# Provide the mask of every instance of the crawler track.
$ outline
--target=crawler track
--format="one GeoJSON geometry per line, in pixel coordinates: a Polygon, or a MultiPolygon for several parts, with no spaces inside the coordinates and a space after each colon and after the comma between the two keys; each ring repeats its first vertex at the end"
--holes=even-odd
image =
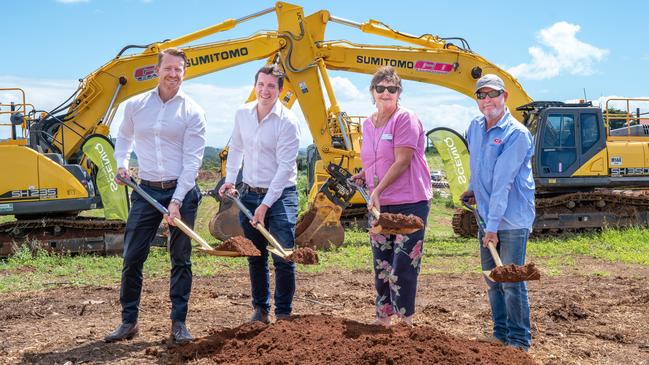
{"type": "Polygon", "coordinates": [[[23,219],[0,224],[0,256],[7,256],[13,253],[19,246],[28,245],[33,249],[38,248],[56,252],[69,252],[73,253],[90,252],[108,254],[121,252],[123,248],[123,237],[125,222],[107,220],[99,218],[77,217],[53,218],[23,219]]]}
{"type": "MultiPolygon", "coordinates": [[[[532,233],[536,236],[551,236],[567,232],[573,232],[615,227],[649,226],[649,193],[644,190],[614,190],[602,189],[591,192],[581,192],[542,198],[537,196],[536,205],[536,217],[532,233]]],[[[463,209],[458,209],[453,217],[453,229],[456,234],[465,237],[475,237],[477,233],[477,226],[471,213],[463,209]]]]}

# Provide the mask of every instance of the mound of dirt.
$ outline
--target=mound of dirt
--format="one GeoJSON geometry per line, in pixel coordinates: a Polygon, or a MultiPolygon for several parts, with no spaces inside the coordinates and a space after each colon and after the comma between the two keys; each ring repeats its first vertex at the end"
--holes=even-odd
{"type": "Polygon", "coordinates": [[[209,336],[197,339],[187,345],[169,349],[172,355],[180,361],[194,360],[208,357],[216,363],[239,364],[440,364],[535,364],[532,358],[522,351],[496,344],[463,339],[446,334],[428,326],[407,327],[402,325],[387,329],[381,326],[369,325],[342,318],[320,315],[296,316],[267,325],[259,323],[247,323],[236,328],[221,330],[211,330],[209,336]]]}
{"type": "Polygon", "coordinates": [[[303,247],[295,250],[287,257],[287,259],[296,263],[307,265],[314,265],[319,263],[319,259],[316,252],[312,249],[308,247],[303,247]]]}
{"type": "Polygon", "coordinates": [[[233,236],[225,241],[215,248],[216,250],[225,251],[231,251],[239,253],[243,256],[261,256],[261,253],[254,245],[250,240],[242,236],[233,236]]]}

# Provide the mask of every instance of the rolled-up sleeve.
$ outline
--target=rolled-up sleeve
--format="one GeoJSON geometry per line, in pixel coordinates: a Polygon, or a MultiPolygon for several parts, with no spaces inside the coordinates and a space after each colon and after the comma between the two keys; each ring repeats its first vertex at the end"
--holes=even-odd
{"type": "Polygon", "coordinates": [[[508,196],[515,178],[519,172],[530,150],[532,144],[531,135],[525,133],[521,131],[515,131],[509,138],[502,152],[496,161],[493,172],[492,189],[491,197],[489,201],[489,209],[486,230],[490,232],[497,232],[506,210],[509,200],[508,196]]]}
{"type": "Polygon", "coordinates": [[[187,125],[183,138],[183,145],[182,149],[183,153],[182,161],[183,165],[173,197],[174,198],[182,201],[189,190],[193,188],[201,166],[206,142],[205,134],[206,126],[206,120],[204,112],[202,110],[194,110],[188,118],[187,125]]]}
{"type": "Polygon", "coordinates": [[[276,156],[278,164],[278,168],[271,182],[267,193],[262,202],[269,207],[273,205],[280,197],[295,168],[299,148],[300,132],[297,119],[290,116],[283,124],[279,134],[279,138],[277,143],[276,156]]]}

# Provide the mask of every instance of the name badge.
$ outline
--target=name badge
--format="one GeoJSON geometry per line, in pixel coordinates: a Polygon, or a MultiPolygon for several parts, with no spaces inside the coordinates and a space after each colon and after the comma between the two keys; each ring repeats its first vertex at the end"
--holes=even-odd
{"type": "Polygon", "coordinates": [[[385,133],[381,136],[381,140],[385,140],[390,141],[393,139],[393,135],[391,134],[385,133]]]}

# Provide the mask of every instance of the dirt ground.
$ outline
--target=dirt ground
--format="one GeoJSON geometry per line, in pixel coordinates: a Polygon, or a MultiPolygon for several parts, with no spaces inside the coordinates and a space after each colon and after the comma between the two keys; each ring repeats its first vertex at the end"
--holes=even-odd
{"type": "MultiPolygon", "coordinates": [[[[415,329],[397,326],[387,333],[373,326],[365,326],[373,321],[374,294],[370,272],[330,272],[318,274],[299,273],[294,312],[298,317],[265,326],[245,323],[251,311],[247,273],[243,271],[210,278],[195,278],[187,324],[196,339],[190,352],[168,346],[169,320],[168,282],[164,280],[146,280],[141,306],[140,335],[131,341],[107,344],[102,339],[119,324],[119,287],[62,287],[40,292],[0,294],[0,364],[82,364],[99,363],[122,364],[162,364],[184,362],[195,364],[227,363],[274,364],[329,363],[326,356],[346,353],[359,355],[354,361],[330,357],[332,363],[365,363],[369,364],[432,363],[431,357],[423,356],[440,349],[446,360],[439,363],[495,363],[511,364],[526,363],[527,354],[497,345],[474,341],[491,331],[490,312],[481,275],[424,275],[420,277],[415,329]],[[411,357],[391,354],[387,347],[412,346],[411,357]],[[460,362],[459,354],[445,350],[463,348],[465,354],[481,354],[460,362]],[[368,351],[372,346],[384,344],[380,351],[368,351]],[[313,332],[318,327],[327,327],[329,331],[313,332]],[[304,359],[322,359],[313,363],[304,359]]],[[[649,270],[580,259],[573,273],[557,277],[542,277],[541,281],[529,283],[534,342],[529,354],[533,361],[543,364],[649,364],[649,270]],[[586,273],[609,271],[611,276],[597,277],[586,273]]]]}

